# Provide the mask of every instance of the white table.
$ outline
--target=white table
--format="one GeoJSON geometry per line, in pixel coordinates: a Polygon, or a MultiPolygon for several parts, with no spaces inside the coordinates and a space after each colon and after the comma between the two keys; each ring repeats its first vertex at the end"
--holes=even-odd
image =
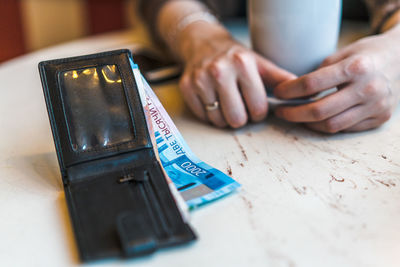
{"type": "MultiPolygon", "coordinates": [[[[239,130],[220,130],[201,123],[188,113],[178,92],[176,84],[156,88],[157,93],[195,153],[202,159],[234,177],[243,186],[239,192],[192,212],[191,224],[199,236],[199,240],[188,246],[160,251],[152,256],[140,259],[103,261],[95,263],[101,265],[165,266],[304,266],[399,266],[400,236],[400,136],[399,111],[381,128],[367,132],[352,134],[323,135],[308,130],[299,125],[286,123],[272,117],[261,123],[247,126],[239,130]]],[[[24,56],[0,65],[0,266],[71,266],[79,263],[73,234],[71,228],[37,68],[38,61],[124,47],[139,40],[146,43],[142,28],[75,41],[24,56]]],[[[341,40],[345,42],[365,32],[365,26],[347,25],[341,40]]],[[[247,33],[236,28],[236,33],[242,37],[247,33]]]]}

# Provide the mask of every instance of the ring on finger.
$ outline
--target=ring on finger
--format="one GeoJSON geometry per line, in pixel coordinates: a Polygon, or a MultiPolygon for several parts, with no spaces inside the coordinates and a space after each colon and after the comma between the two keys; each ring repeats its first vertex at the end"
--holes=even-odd
{"type": "Polygon", "coordinates": [[[219,101],[214,101],[213,103],[209,104],[205,104],[204,107],[206,111],[213,111],[218,109],[219,107],[219,101]]]}

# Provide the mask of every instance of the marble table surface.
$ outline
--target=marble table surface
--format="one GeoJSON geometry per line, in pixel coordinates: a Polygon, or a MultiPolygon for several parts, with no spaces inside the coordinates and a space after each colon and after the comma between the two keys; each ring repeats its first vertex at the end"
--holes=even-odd
{"type": "MultiPolygon", "coordinates": [[[[400,236],[400,136],[399,109],[388,123],[378,129],[362,133],[327,135],[319,134],[296,124],[286,123],[271,116],[264,122],[249,125],[239,130],[217,129],[196,120],[185,107],[176,83],[155,87],[156,92],[192,149],[200,158],[230,175],[243,185],[238,192],[191,212],[191,224],[200,238],[189,246],[160,251],[149,257],[130,260],[110,260],[97,262],[89,265],[122,266],[285,266],[289,267],[332,266],[399,266],[400,236]]],[[[71,266],[80,264],[68,214],[37,67],[38,61],[132,46],[132,43],[150,44],[143,29],[139,28],[83,39],[31,53],[0,65],[0,266],[71,266]]],[[[341,46],[367,33],[365,25],[347,23],[341,37],[341,46]]],[[[234,23],[230,26],[239,39],[246,41],[247,29],[234,23]]]]}

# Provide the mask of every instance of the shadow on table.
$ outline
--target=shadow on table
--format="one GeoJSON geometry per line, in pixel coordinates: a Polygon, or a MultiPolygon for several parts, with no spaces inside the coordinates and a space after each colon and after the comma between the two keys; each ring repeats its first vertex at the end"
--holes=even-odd
{"type": "MultiPolygon", "coordinates": [[[[80,264],[78,250],[74,238],[72,225],[69,216],[65,195],[63,190],[62,181],[56,155],[53,151],[46,153],[41,153],[29,155],[24,155],[8,159],[6,164],[11,168],[15,168],[22,172],[24,179],[28,179],[27,183],[34,183],[35,190],[43,191],[44,192],[49,190],[55,193],[59,192],[56,200],[57,209],[60,215],[59,218],[61,226],[64,230],[64,236],[66,241],[66,246],[70,251],[66,252],[71,260],[71,265],[80,264]]],[[[65,242],[61,239],[60,242],[65,242]]]]}
{"type": "Polygon", "coordinates": [[[61,177],[57,160],[56,156],[54,152],[49,152],[47,153],[42,153],[26,155],[22,155],[11,157],[6,160],[6,164],[8,168],[18,170],[20,178],[27,179],[29,183],[35,183],[33,186],[38,189],[43,188],[43,190],[62,190],[62,184],[61,177]]]}
{"type": "Polygon", "coordinates": [[[34,155],[30,155],[27,160],[30,162],[32,167],[38,178],[45,182],[46,184],[50,185],[55,189],[62,190],[62,182],[58,164],[56,156],[54,152],[49,152],[47,153],[38,154],[34,155]]]}
{"type": "Polygon", "coordinates": [[[380,128],[360,132],[344,133],[344,132],[333,134],[323,133],[312,130],[303,125],[304,124],[287,122],[270,114],[266,121],[258,123],[251,123],[244,127],[239,129],[231,129],[230,131],[234,132],[236,136],[237,135],[252,133],[265,132],[271,131],[279,134],[283,136],[291,136],[297,139],[304,139],[315,142],[340,140],[344,140],[358,138],[362,136],[370,134],[373,132],[378,132],[382,130],[382,127],[380,128]]]}
{"type": "Polygon", "coordinates": [[[69,213],[64,192],[60,192],[57,198],[57,205],[59,208],[59,212],[62,225],[62,227],[64,230],[64,235],[66,238],[66,242],[68,250],[67,254],[70,255],[71,263],[72,264],[76,264],[77,266],[80,262],[79,255],[76,242],[75,239],[72,224],[69,215],[69,213]]]}
{"type": "MultiPolygon", "coordinates": [[[[204,122],[199,119],[191,112],[186,105],[181,112],[181,118],[187,123],[197,123],[206,127],[208,127],[213,131],[217,130],[236,135],[240,135],[259,134],[263,132],[267,134],[278,134],[282,136],[288,136],[315,142],[326,141],[343,140],[352,139],[371,134],[371,132],[379,132],[388,124],[387,122],[383,127],[366,131],[349,133],[342,133],[330,134],[318,132],[310,129],[300,123],[288,122],[274,116],[272,110],[264,121],[253,123],[251,122],[243,127],[237,129],[227,128],[219,128],[206,122],[204,122]]],[[[173,121],[174,117],[172,117],[173,121]]]]}

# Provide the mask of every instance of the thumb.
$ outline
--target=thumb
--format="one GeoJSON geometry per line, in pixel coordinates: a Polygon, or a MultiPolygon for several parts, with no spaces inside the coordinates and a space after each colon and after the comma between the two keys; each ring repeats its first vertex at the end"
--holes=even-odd
{"type": "Polygon", "coordinates": [[[297,76],[279,67],[267,59],[257,54],[255,55],[258,71],[264,83],[267,88],[273,88],[280,83],[285,81],[290,80],[297,78],[297,76]]]}

